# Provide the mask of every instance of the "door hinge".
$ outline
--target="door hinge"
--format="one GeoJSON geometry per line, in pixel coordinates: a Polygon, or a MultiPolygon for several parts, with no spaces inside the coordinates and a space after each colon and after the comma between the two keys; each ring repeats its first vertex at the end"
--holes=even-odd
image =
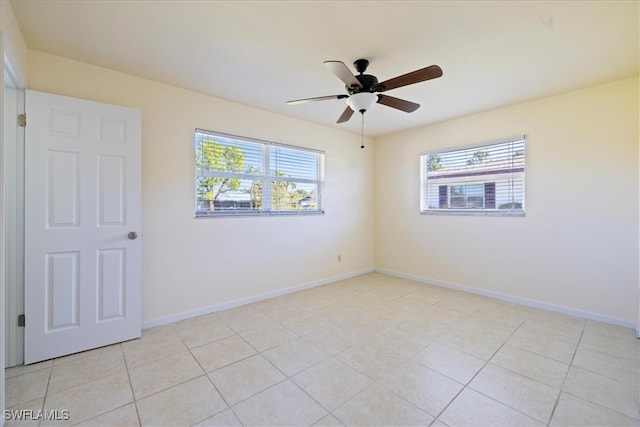
{"type": "Polygon", "coordinates": [[[19,114],[18,117],[18,126],[22,127],[26,127],[26,114],[19,114]]]}
{"type": "Polygon", "coordinates": [[[22,314],[18,316],[17,326],[20,327],[24,327],[25,325],[25,321],[26,319],[24,314],[22,314]]]}

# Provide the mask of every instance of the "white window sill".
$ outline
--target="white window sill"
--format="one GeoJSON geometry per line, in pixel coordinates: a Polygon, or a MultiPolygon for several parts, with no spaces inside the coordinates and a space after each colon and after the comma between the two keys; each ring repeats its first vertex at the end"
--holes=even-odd
{"type": "Polygon", "coordinates": [[[419,212],[422,215],[434,215],[457,216],[489,216],[512,217],[525,217],[525,210],[506,210],[500,209],[494,210],[490,210],[446,209],[433,209],[419,212]]]}
{"type": "Polygon", "coordinates": [[[324,215],[325,211],[319,211],[315,210],[311,211],[291,211],[269,212],[232,211],[223,211],[215,213],[195,213],[195,219],[210,218],[226,218],[249,217],[263,217],[286,216],[311,216],[324,215]]]}

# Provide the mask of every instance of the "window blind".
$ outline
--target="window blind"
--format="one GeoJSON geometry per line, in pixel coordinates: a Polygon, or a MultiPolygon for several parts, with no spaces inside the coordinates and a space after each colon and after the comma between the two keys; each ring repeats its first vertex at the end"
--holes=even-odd
{"type": "Polygon", "coordinates": [[[446,151],[429,152],[420,156],[421,168],[421,213],[475,213],[524,214],[525,142],[525,137],[521,136],[501,141],[446,151]]]}
{"type": "Polygon", "coordinates": [[[196,216],[246,215],[257,214],[299,214],[322,213],[323,167],[324,153],[320,151],[234,136],[196,129],[195,135],[196,203],[196,216]]]}

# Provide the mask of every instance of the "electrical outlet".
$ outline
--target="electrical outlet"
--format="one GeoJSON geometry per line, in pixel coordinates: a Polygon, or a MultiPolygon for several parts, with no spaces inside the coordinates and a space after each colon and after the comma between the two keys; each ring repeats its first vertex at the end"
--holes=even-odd
{"type": "Polygon", "coordinates": [[[342,258],[340,254],[337,256],[338,263],[339,262],[340,262],[342,258]]]}

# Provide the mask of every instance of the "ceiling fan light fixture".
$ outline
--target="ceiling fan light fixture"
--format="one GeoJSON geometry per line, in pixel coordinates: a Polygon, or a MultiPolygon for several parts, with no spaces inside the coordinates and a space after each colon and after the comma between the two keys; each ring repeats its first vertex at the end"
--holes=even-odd
{"type": "Polygon", "coordinates": [[[346,103],[354,112],[358,112],[363,113],[369,110],[373,104],[375,104],[378,100],[378,95],[370,92],[360,92],[352,95],[347,99],[346,103]]]}

